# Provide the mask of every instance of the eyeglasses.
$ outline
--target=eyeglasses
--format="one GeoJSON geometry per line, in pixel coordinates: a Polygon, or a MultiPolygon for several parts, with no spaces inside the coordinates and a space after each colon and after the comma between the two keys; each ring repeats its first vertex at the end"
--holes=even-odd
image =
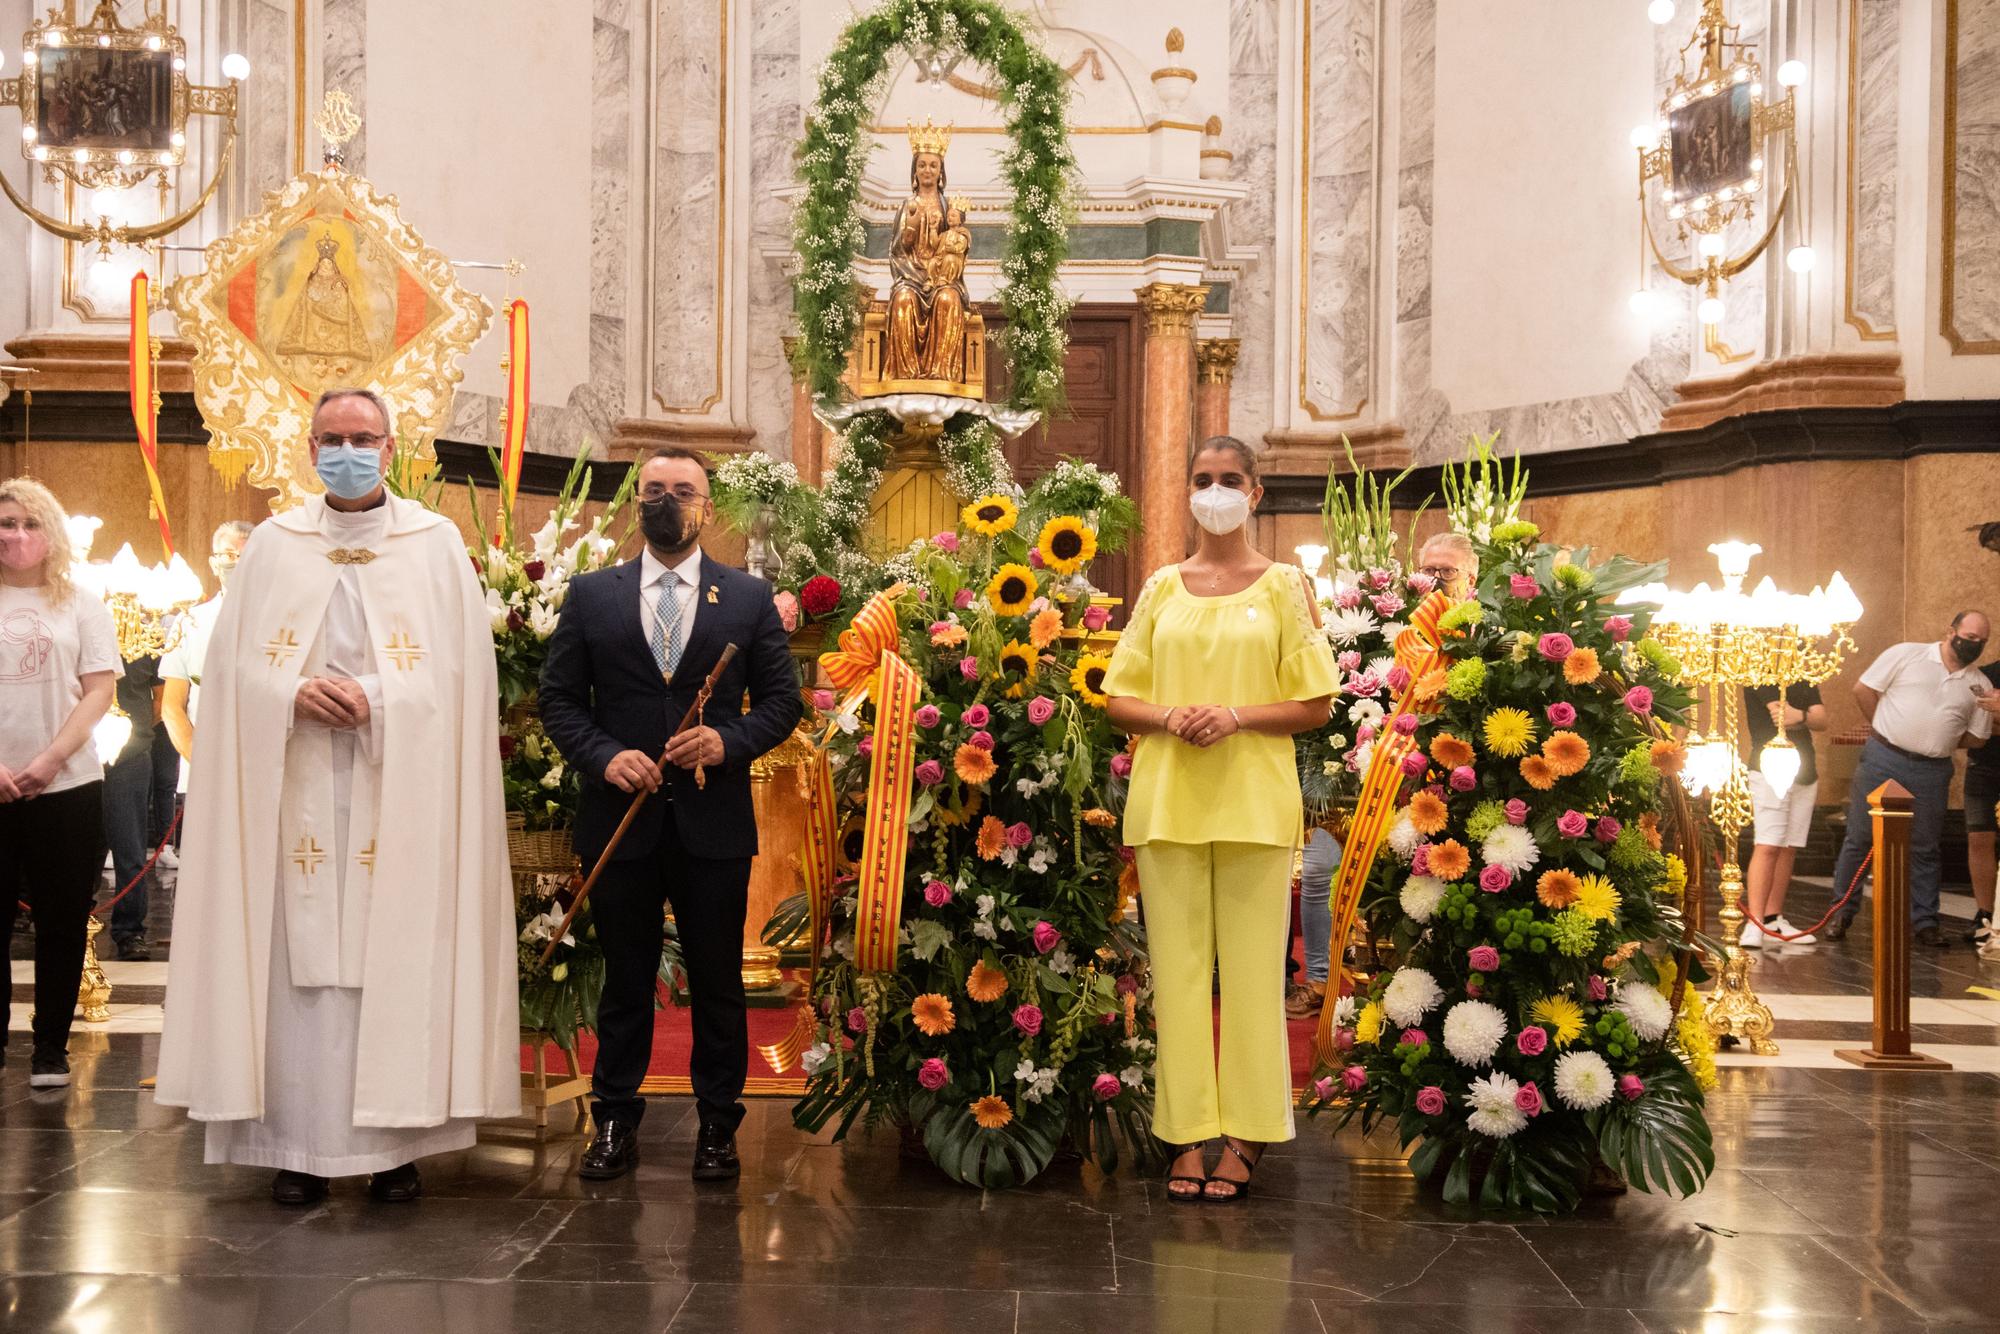
{"type": "Polygon", "coordinates": [[[1419,573],[1440,581],[1448,581],[1458,578],[1462,572],[1457,568],[1452,566],[1441,566],[1433,565],[1420,567],[1419,573]]]}
{"type": "Polygon", "coordinates": [[[691,484],[683,483],[670,488],[656,483],[643,487],[640,492],[640,499],[648,501],[659,500],[670,494],[683,504],[707,499],[708,495],[691,484]]]}
{"type": "Polygon", "coordinates": [[[388,436],[378,433],[366,433],[346,435],[328,433],[313,437],[314,443],[323,450],[337,448],[343,445],[350,445],[358,449],[367,450],[379,449],[387,440],[388,436]]]}

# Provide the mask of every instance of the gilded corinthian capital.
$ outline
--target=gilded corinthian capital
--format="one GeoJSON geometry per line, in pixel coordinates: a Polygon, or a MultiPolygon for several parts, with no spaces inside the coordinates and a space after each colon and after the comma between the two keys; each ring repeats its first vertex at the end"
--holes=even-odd
{"type": "Polygon", "coordinates": [[[1148,316],[1148,331],[1151,336],[1191,337],[1196,319],[1202,312],[1210,289],[1204,285],[1153,283],[1136,290],[1137,300],[1148,316]]]}
{"type": "Polygon", "coordinates": [[[1240,355],[1240,340],[1232,338],[1199,339],[1195,345],[1199,382],[1225,385],[1230,383],[1240,355]]]}

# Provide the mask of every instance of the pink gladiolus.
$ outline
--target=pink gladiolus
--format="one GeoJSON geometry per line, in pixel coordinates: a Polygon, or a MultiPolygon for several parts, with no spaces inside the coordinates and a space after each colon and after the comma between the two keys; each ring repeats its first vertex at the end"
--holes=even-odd
{"type": "Polygon", "coordinates": [[[1632,621],[1627,616],[1617,615],[1606,620],[1605,629],[1615,642],[1620,643],[1626,642],[1630,635],[1632,628],[1632,621]]]}
{"type": "Polygon", "coordinates": [[[1622,823],[1612,816],[1606,815],[1597,821],[1596,834],[1598,841],[1607,844],[1615,842],[1622,832],[1622,823]]]}
{"type": "Polygon", "coordinates": [[[830,712],[836,707],[836,697],[833,691],[824,689],[814,691],[812,701],[815,709],[821,712],[830,712]]]}
{"type": "Polygon", "coordinates": [[[1509,824],[1517,826],[1525,824],[1529,814],[1529,808],[1524,800],[1517,798],[1508,800],[1504,808],[1505,816],[1509,824]]]}
{"type": "Polygon", "coordinates": [[[1358,1093],[1366,1086],[1368,1077],[1366,1069],[1359,1065],[1349,1065],[1341,1071],[1341,1083],[1348,1093],[1358,1093]]]}
{"type": "Polygon", "coordinates": [[[930,1091],[937,1091],[945,1087],[951,1080],[948,1068],[943,1060],[933,1057],[923,1061],[919,1068],[918,1081],[922,1087],[930,1091]]]}
{"type": "Polygon", "coordinates": [[[1653,691],[1642,685],[1629,688],[1624,697],[1624,704],[1631,712],[1643,716],[1650,714],[1654,701],[1653,691]]]}
{"type": "Polygon", "coordinates": [[[915,770],[914,776],[921,785],[928,787],[939,785],[943,781],[944,771],[941,762],[936,759],[929,759],[918,765],[915,770]]]}
{"type": "Polygon", "coordinates": [[[1046,954],[1052,951],[1061,943],[1062,935],[1055,927],[1046,921],[1038,921],[1032,931],[1032,940],[1038,953],[1046,954]]]}
{"type": "Polygon", "coordinates": [[[1031,725],[1040,726],[1048,722],[1053,716],[1056,710],[1055,703],[1046,697],[1038,695],[1027,703],[1026,713],[1031,725]]]}
{"type": "Polygon", "coordinates": [[[1532,1025],[1521,1030],[1516,1039],[1517,1050],[1524,1056],[1537,1056],[1546,1051],[1548,1039],[1546,1030],[1537,1025],[1532,1025]]]}
{"type": "Polygon", "coordinates": [[[1542,634],[1538,643],[1538,650],[1542,657],[1553,662],[1561,662],[1574,652],[1574,642],[1568,635],[1558,632],[1542,634]]]}
{"type": "Polygon", "coordinates": [[[1402,771],[1408,777],[1418,777],[1423,774],[1428,766],[1428,759],[1421,751],[1412,751],[1404,757],[1401,765],[1402,771]]]}
{"type": "Polygon", "coordinates": [[[1475,972],[1490,973],[1495,971],[1500,967],[1499,951],[1494,947],[1487,944],[1471,948],[1467,955],[1469,967],[1475,972]]]}
{"type": "Polygon", "coordinates": [[[1032,1037],[1038,1035],[1042,1029],[1044,1016],[1040,1007],[1032,1004],[1024,1004],[1013,1010],[1012,1022],[1016,1029],[1026,1036],[1032,1037]]]}
{"type": "Polygon", "coordinates": [[[1416,1097],[1415,1104],[1420,1113],[1426,1116],[1438,1116],[1446,1110],[1446,1097],[1441,1087],[1436,1085],[1429,1085],[1420,1089],[1416,1097]]]}
{"type": "Polygon", "coordinates": [[[1574,724],[1577,716],[1575,708],[1569,703],[1559,701],[1548,706],[1545,714],[1552,725],[1559,728],[1566,728],[1574,724]]]}
{"type": "Polygon", "coordinates": [[[1415,714],[1409,713],[1399,713],[1393,718],[1392,727],[1397,733],[1404,736],[1411,736],[1418,730],[1419,720],[1415,714]]]}
{"type": "Polygon", "coordinates": [[[1121,1081],[1118,1076],[1107,1072],[1099,1074],[1093,1082],[1092,1091],[1095,1098],[1101,1102],[1107,1102],[1118,1097],[1122,1089],[1121,1081]]]}
{"type": "Polygon", "coordinates": [[[865,1009],[858,1007],[851,1008],[846,1017],[846,1024],[848,1031],[858,1034],[865,1031],[867,1024],[867,1017],[865,1009]]]}
{"type": "Polygon", "coordinates": [[[915,711],[914,720],[918,727],[928,729],[938,725],[941,715],[936,705],[926,704],[915,711]]]}
{"type": "Polygon", "coordinates": [[[1122,751],[1113,755],[1110,761],[1110,770],[1113,775],[1120,778],[1128,777],[1132,769],[1132,756],[1122,751]]]}
{"type": "Polygon", "coordinates": [[[957,609],[962,610],[970,608],[976,600],[976,593],[971,588],[961,588],[954,597],[953,605],[957,609]]]}
{"type": "Polygon", "coordinates": [[[1536,580],[1531,576],[1516,574],[1509,577],[1509,587],[1511,596],[1518,599],[1533,599],[1539,592],[1539,586],[1536,580]]]}
{"type": "Polygon", "coordinates": [[[1086,629],[1094,632],[1103,630],[1108,624],[1110,619],[1110,612],[1109,608],[1094,605],[1085,609],[1082,618],[1082,622],[1086,629]]]}
{"type": "Polygon", "coordinates": [[[979,662],[976,655],[967,655],[960,660],[959,667],[962,677],[968,680],[977,680],[979,675],[979,662]]]}
{"type": "Polygon", "coordinates": [[[1513,882],[1513,875],[1503,866],[1490,864],[1482,868],[1478,882],[1483,891],[1489,893],[1499,893],[1508,888],[1513,882]]]}
{"type": "Polygon", "coordinates": [[[981,730],[973,733],[968,739],[970,744],[980,749],[990,752],[994,749],[995,743],[994,739],[989,732],[981,730]]]}
{"type": "Polygon", "coordinates": [[[1023,848],[1032,843],[1034,836],[1032,829],[1024,822],[1017,822],[1007,828],[1006,833],[1006,840],[1009,845],[1016,848],[1023,848]]]}
{"type": "Polygon", "coordinates": [[[1532,1081],[1521,1086],[1515,1096],[1515,1105],[1518,1110],[1531,1117],[1539,1114],[1543,1109],[1543,1100],[1538,1088],[1532,1081]]]}
{"type": "Polygon", "coordinates": [[[1571,809],[1565,811],[1557,820],[1557,830],[1565,838],[1582,838],[1589,829],[1589,819],[1581,812],[1571,809]]]}
{"type": "Polygon", "coordinates": [[[1617,1083],[1618,1092],[1626,1101],[1636,1101],[1645,1093],[1645,1086],[1643,1082],[1637,1075],[1627,1074],[1620,1077],[1617,1083]]]}
{"type": "Polygon", "coordinates": [[[1587,984],[1587,993],[1590,999],[1595,1002],[1602,1002],[1608,998],[1608,984],[1602,976],[1593,974],[1589,978],[1587,984]]]}
{"type": "Polygon", "coordinates": [[[1462,793],[1473,791],[1477,785],[1477,775],[1470,766],[1459,766],[1453,770],[1449,777],[1449,784],[1453,791],[1462,793]]]}
{"type": "Polygon", "coordinates": [[[932,540],[933,545],[949,553],[956,553],[960,548],[960,542],[957,534],[950,530],[944,530],[935,535],[932,540]]]}

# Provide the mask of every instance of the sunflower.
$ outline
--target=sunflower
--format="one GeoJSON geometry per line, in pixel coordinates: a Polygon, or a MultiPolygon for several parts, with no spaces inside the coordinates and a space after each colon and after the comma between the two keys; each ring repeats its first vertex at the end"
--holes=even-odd
{"type": "Polygon", "coordinates": [[[1564,1048],[1581,1036],[1584,1030],[1584,1016],[1581,1007],[1569,997],[1557,995],[1542,998],[1534,1002],[1529,1009],[1529,1019],[1548,1030],[1555,1047],[1564,1048]]]}
{"type": "Polygon", "coordinates": [[[1027,565],[1008,563],[999,567],[986,588],[986,597],[998,614],[1011,616],[1024,614],[1036,596],[1038,588],[1035,574],[1027,565]]]}
{"type": "Polygon", "coordinates": [[[1599,658],[1595,650],[1587,647],[1577,647],[1564,659],[1563,666],[1564,678],[1572,685],[1586,685],[1596,680],[1601,673],[1599,658]]]}
{"type": "Polygon", "coordinates": [[[1543,746],[1542,753],[1558,776],[1567,777],[1580,772],[1590,760],[1591,750],[1588,742],[1573,731],[1559,730],[1552,733],[1543,746]]]}
{"type": "Polygon", "coordinates": [[[958,746],[954,756],[954,769],[961,781],[976,786],[983,786],[994,776],[997,767],[991,753],[968,742],[958,746]]]}
{"type": "Polygon", "coordinates": [[[1407,810],[1413,827],[1420,833],[1428,835],[1441,832],[1449,821],[1445,803],[1429,791],[1419,791],[1411,798],[1407,810]]]}
{"type": "Polygon", "coordinates": [[[1013,1119],[1012,1109],[1005,1099],[989,1094],[974,1100],[969,1106],[977,1125],[986,1130],[997,1130],[1005,1128],[1013,1119]]]}
{"type": "Polygon", "coordinates": [[[1431,876],[1446,882],[1454,881],[1464,876],[1469,868],[1470,860],[1468,850],[1455,840],[1448,839],[1430,846],[1428,852],[1428,864],[1431,876]]]}
{"type": "Polygon", "coordinates": [[[948,827],[957,827],[967,824],[981,809],[983,802],[982,793],[975,789],[968,793],[962,806],[954,808],[943,804],[934,807],[932,818],[939,824],[948,827]]]}
{"type": "Polygon", "coordinates": [[[1581,880],[1574,905],[1593,921],[1610,922],[1615,920],[1622,902],[1621,894],[1610,881],[1601,875],[1591,874],[1581,880]]]}
{"type": "Polygon", "coordinates": [[[961,518],[966,527],[983,536],[995,537],[1011,529],[1017,521],[1018,511],[1013,501],[1004,495],[990,494],[973,501],[962,509],[961,518]]]}
{"type": "Polygon", "coordinates": [[[1104,677],[1111,664],[1109,658],[1099,654],[1084,654],[1079,657],[1069,677],[1071,687],[1086,703],[1101,710],[1107,706],[1108,700],[1102,689],[1104,677]]]}
{"type": "Polygon", "coordinates": [[[1037,544],[1045,566],[1064,576],[1072,574],[1095,557],[1098,547],[1096,533],[1076,517],[1060,516],[1048,521],[1040,532],[1037,544]]]}
{"type": "Polygon", "coordinates": [[[1650,758],[1661,774],[1671,777],[1679,775],[1683,769],[1686,757],[1685,747],[1678,741],[1662,739],[1654,741],[1650,748],[1650,758]]]}
{"type": "Polygon", "coordinates": [[[1036,614],[1030,624],[1029,639],[1032,646],[1038,650],[1046,648],[1060,636],[1064,625],[1062,613],[1052,608],[1036,614]]]}
{"type": "Polygon", "coordinates": [[[1005,692],[1008,698],[1019,699],[1025,694],[1035,678],[1038,666],[1038,654],[1032,646],[1018,641],[1011,641],[1001,649],[998,676],[1008,683],[1005,692]]]}
{"type": "Polygon", "coordinates": [[[1474,758],[1474,751],[1468,743],[1448,732],[1441,732],[1432,740],[1429,750],[1431,757],[1444,769],[1453,769],[1471,764],[1474,758]]]}
{"type": "Polygon", "coordinates": [[[1491,711],[1484,719],[1483,736],[1487,749],[1496,756],[1512,758],[1523,755],[1534,738],[1534,727],[1529,715],[1517,708],[1505,707],[1491,711]]]}
{"type": "Polygon", "coordinates": [[[1542,755],[1532,755],[1523,758],[1520,762],[1520,771],[1524,779],[1530,786],[1539,791],[1547,791],[1553,788],[1560,776],[1554,765],[1542,755]]]}
{"type": "Polygon", "coordinates": [[[950,1000],[943,995],[936,993],[926,993],[916,997],[912,1004],[912,1019],[919,1031],[930,1037],[940,1037],[951,1033],[955,1029],[956,1019],[950,1000]]]}
{"type": "Polygon", "coordinates": [[[1557,868],[1544,872],[1539,878],[1536,885],[1536,896],[1543,905],[1553,910],[1562,910],[1576,901],[1582,884],[1575,874],[1565,869],[1557,868]]]}
{"type": "Polygon", "coordinates": [[[976,850],[981,859],[990,861],[999,858],[1007,843],[1006,832],[1007,826],[993,815],[987,815],[982,822],[976,839],[976,850]]]}
{"type": "Polygon", "coordinates": [[[966,982],[966,993],[971,1000],[982,1003],[995,1001],[1005,994],[1009,986],[1009,981],[1005,971],[990,966],[982,959],[974,963],[966,982]]]}

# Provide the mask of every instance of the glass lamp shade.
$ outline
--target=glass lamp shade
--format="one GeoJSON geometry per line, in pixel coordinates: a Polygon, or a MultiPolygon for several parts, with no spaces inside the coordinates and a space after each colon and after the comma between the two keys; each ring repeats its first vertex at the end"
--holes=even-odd
{"type": "Polygon", "coordinates": [[[104,522],[95,516],[72,514],[66,518],[66,531],[70,543],[72,561],[80,563],[88,560],[91,547],[98,531],[104,522]]]}
{"type": "Polygon", "coordinates": [[[105,591],[107,595],[130,595],[136,597],[144,591],[147,583],[147,573],[128,542],[121,546],[109,564],[105,581],[105,591]]]}
{"type": "Polygon", "coordinates": [[[132,720],[114,706],[97,723],[92,730],[92,740],[99,762],[108,765],[115,761],[124,748],[131,735],[132,720]]]}
{"type": "Polygon", "coordinates": [[[1861,619],[1863,608],[1851,587],[1837,570],[1826,585],[1828,610],[1835,624],[1850,625],[1861,619]]]}
{"type": "Polygon", "coordinates": [[[204,590],[198,575],[180,554],[176,552],[165,568],[161,586],[169,607],[188,605],[201,600],[204,590]]]}
{"type": "Polygon", "coordinates": [[[1685,757],[1680,775],[1681,782],[1691,796],[1700,797],[1707,789],[1703,764],[1706,740],[1698,730],[1691,730],[1684,741],[1685,757]]]}
{"type": "Polygon", "coordinates": [[[1300,566],[1310,575],[1318,575],[1325,559],[1329,553],[1329,548],[1323,545],[1303,544],[1295,547],[1294,552],[1300,566]]]}
{"type": "Polygon", "coordinates": [[[1796,747],[1781,731],[1762,747],[1759,760],[1759,770],[1770,785],[1775,795],[1781,798],[1789,792],[1801,767],[1801,757],[1796,747]]]}

